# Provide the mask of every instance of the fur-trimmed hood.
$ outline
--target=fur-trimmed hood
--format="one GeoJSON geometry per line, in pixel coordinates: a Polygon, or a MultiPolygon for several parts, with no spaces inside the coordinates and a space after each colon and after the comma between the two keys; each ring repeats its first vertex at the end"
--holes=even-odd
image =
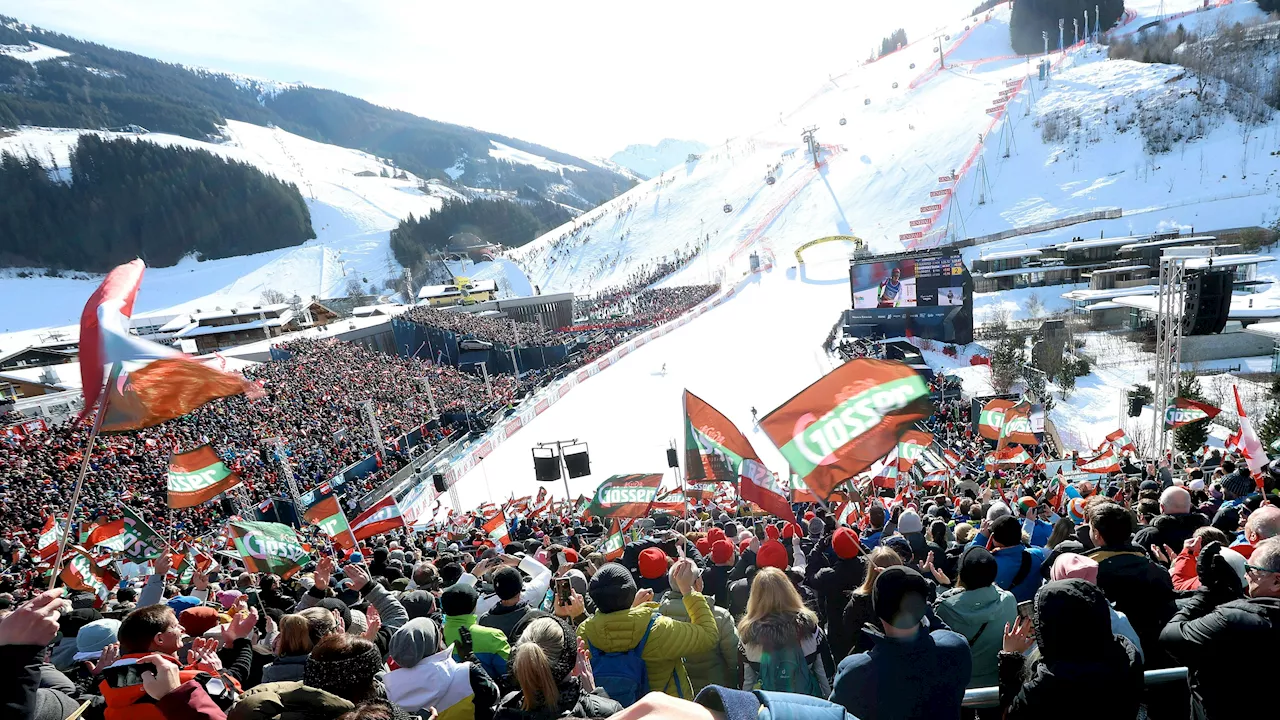
{"type": "Polygon", "coordinates": [[[804,642],[812,637],[817,630],[817,625],[808,613],[796,613],[794,614],[771,614],[747,626],[741,636],[741,640],[744,645],[759,645],[765,648],[785,647],[804,642]]]}

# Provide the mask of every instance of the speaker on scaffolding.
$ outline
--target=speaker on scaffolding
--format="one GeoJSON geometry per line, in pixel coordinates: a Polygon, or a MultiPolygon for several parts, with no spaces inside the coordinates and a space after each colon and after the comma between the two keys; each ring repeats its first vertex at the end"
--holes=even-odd
{"type": "Polygon", "coordinates": [[[446,480],[444,475],[436,472],[432,477],[434,488],[437,492],[441,493],[445,492],[449,489],[446,484],[446,480]]]}
{"type": "Polygon", "coordinates": [[[224,494],[221,499],[221,508],[224,515],[229,516],[238,514],[230,498],[224,494]]]}
{"type": "Polygon", "coordinates": [[[1215,267],[1211,265],[1206,268],[1185,271],[1185,296],[1183,314],[1183,332],[1187,335],[1200,335],[1221,333],[1229,316],[1234,278],[1234,267],[1215,267]]]}
{"type": "Polygon", "coordinates": [[[568,446],[564,449],[564,461],[569,479],[583,477],[591,474],[588,450],[586,443],[568,446]]]}
{"type": "Polygon", "coordinates": [[[677,468],[679,467],[677,450],[673,447],[667,449],[666,453],[668,468],[677,468]]]}
{"type": "Polygon", "coordinates": [[[540,482],[552,482],[561,479],[561,472],[559,458],[554,447],[534,447],[532,451],[535,473],[535,479],[540,482]]]}

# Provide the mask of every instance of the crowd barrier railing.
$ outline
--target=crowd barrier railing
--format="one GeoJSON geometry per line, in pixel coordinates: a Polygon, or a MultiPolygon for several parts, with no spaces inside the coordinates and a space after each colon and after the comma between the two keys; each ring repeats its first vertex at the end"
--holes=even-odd
{"type": "MultiPolygon", "coordinates": [[[[1159,686],[1178,684],[1189,685],[1188,667],[1177,667],[1157,670],[1149,670],[1144,673],[1144,683],[1148,689],[1159,686]]],[[[993,708],[999,706],[999,687],[967,688],[962,705],[966,708],[993,708]]]]}

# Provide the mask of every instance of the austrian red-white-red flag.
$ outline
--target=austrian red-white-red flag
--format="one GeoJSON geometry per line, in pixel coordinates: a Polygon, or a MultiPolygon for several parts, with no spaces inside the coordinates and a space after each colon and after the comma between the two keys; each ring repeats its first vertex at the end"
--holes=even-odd
{"type": "Polygon", "coordinates": [[[773,473],[768,470],[761,462],[753,459],[743,459],[739,469],[739,491],[742,499],[757,504],[767,512],[775,516],[793,523],[797,521],[787,495],[787,490],[773,473]]]}
{"type": "Polygon", "coordinates": [[[357,541],[406,526],[401,511],[393,495],[389,495],[352,520],[351,528],[357,541]]]}
{"type": "Polygon", "coordinates": [[[1125,432],[1122,428],[1114,431],[1106,436],[1106,440],[1116,446],[1122,452],[1137,452],[1136,446],[1132,440],[1125,432]]]}
{"type": "Polygon", "coordinates": [[[1269,461],[1264,447],[1254,431],[1244,408],[1237,388],[1233,384],[1233,389],[1240,426],[1240,442],[1243,448],[1247,464],[1261,492],[1265,492],[1264,482],[1265,476],[1264,469],[1269,461]]]}

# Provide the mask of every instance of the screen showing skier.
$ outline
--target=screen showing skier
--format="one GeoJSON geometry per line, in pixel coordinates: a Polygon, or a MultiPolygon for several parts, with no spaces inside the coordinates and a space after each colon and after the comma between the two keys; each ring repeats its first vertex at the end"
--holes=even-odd
{"type": "Polygon", "coordinates": [[[886,309],[916,306],[916,290],[915,261],[910,258],[887,262],[873,262],[854,265],[851,269],[851,281],[853,288],[853,308],[858,309],[886,309]]]}

